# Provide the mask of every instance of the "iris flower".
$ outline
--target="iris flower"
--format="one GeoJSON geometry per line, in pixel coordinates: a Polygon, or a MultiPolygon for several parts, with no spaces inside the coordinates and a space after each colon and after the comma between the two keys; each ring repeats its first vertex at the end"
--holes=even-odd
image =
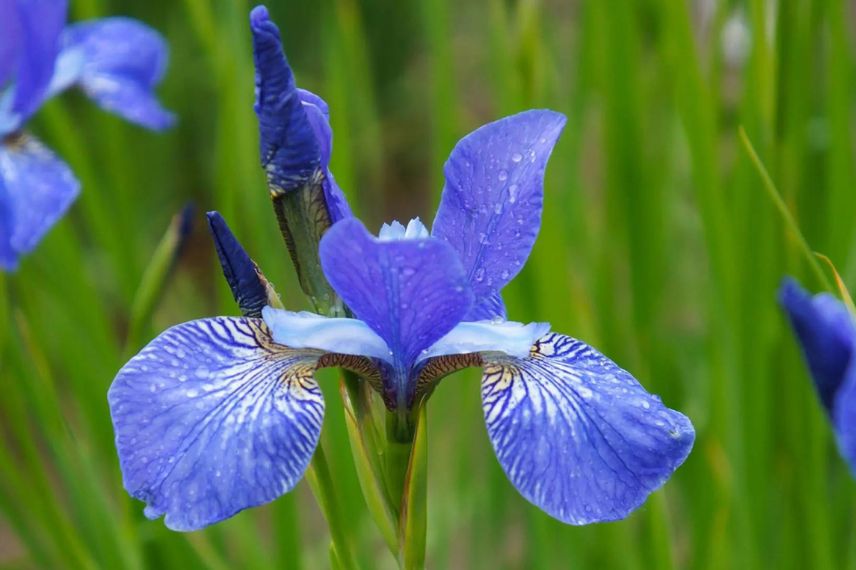
{"type": "Polygon", "coordinates": [[[856,326],[853,315],[846,305],[829,293],[822,293],[812,296],[804,290],[792,279],[788,278],[782,284],[779,295],[780,302],[785,310],[794,329],[822,405],[828,416],[833,427],[839,451],[849,465],[852,472],[856,474],[856,379],[856,359],[856,326]]]}
{"type": "Polygon", "coordinates": [[[263,164],[280,189],[307,176],[323,177],[333,224],[320,241],[320,262],[325,276],[354,318],[330,318],[310,313],[296,313],[267,306],[268,284],[217,213],[208,215],[224,271],[245,316],[205,318],[181,324],[162,333],[121,369],[108,393],[125,487],[131,495],[148,503],[144,513],[176,530],[195,530],[272,500],[293,488],[305,472],[320,437],[324,405],[313,371],[330,366],[352,370],[376,387],[389,411],[405,412],[423,404],[441,378],[464,367],[482,367],[481,393],[488,436],[509,479],[525,498],[562,522],[580,524],[624,518],[662,485],[689,454],[695,434],[689,418],[668,408],[624,370],[586,343],[550,330],[548,324],[507,321],[500,291],[520,272],[532,248],[540,226],[545,166],[566,118],[549,110],[530,110],[483,126],[458,142],[445,166],[446,183],[431,232],[418,220],[385,224],[375,236],[352,214],[327,170],[331,141],[326,104],[316,95],[298,90],[281,49],[279,34],[263,7],[251,15],[257,66],[257,99],[263,164]]]}
{"type": "Polygon", "coordinates": [[[15,269],[20,257],[31,251],[68,208],[79,192],[79,184],[68,166],[39,141],[21,130],[27,121],[48,99],[70,87],[78,86],[100,106],[130,121],[155,130],[164,129],[172,124],[174,117],[160,106],[152,92],[162,76],[167,60],[167,48],[162,38],[154,31],[138,21],[126,18],[108,18],[66,25],[67,3],[63,0],[0,0],[0,270],[15,269]]]}

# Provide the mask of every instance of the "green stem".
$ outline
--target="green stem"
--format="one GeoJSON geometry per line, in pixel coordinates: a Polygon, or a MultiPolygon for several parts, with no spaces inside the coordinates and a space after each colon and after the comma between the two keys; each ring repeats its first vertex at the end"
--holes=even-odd
{"type": "Polygon", "coordinates": [[[380,438],[376,431],[364,384],[360,385],[360,380],[352,373],[345,371],[341,386],[341,393],[345,409],[345,420],[356,470],[366,504],[390,551],[396,557],[398,552],[397,512],[393,512],[392,502],[389,496],[383,473],[382,455],[378,443],[380,438]]]}
{"type": "Polygon", "coordinates": [[[406,570],[415,570],[425,568],[427,523],[427,416],[424,405],[415,410],[416,423],[406,470],[400,510],[399,532],[400,536],[399,542],[400,546],[399,565],[406,570]]]}
{"type": "Polygon", "coordinates": [[[779,212],[786,225],[797,241],[804,253],[814,274],[827,290],[833,290],[832,284],[821,268],[815,253],[811,248],[800,231],[799,227],[781,196],[742,126],[739,129],[739,136],[746,152],[761,177],[765,191],[779,212]]]}
{"type": "Polygon", "coordinates": [[[386,432],[387,439],[386,452],[386,479],[393,508],[396,512],[400,511],[405,490],[405,482],[415,434],[415,427],[410,416],[407,412],[388,412],[386,416],[386,432]]]}
{"type": "Polygon", "coordinates": [[[345,532],[345,522],[342,516],[341,508],[336,497],[334,484],[324,450],[320,442],[314,454],[310,469],[306,472],[306,478],[327,521],[331,536],[335,557],[342,569],[347,570],[354,570],[358,568],[345,532]]]}

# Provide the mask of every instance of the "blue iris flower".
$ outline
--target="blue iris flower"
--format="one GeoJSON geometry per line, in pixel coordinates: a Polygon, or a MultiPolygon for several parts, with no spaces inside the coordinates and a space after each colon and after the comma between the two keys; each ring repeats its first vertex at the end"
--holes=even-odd
{"type": "Polygon", "coordinates": [[[153,93],[162,76],[167,60],[167,49],[163,40],[156,32],[139,22],[128,18],[108,18],[66,25],[67,2],[63,0],[0,0],[0,269],[11,270],[17,267],[20,256],[30,252],[73,202],[79,191],[79,184],[68,166],[35,138],[20,131],[27,120],[51,97],[72,86],[78,86],[100,106],[130,121],[155,130],[167,128],[174,120],[172,114],[161,108],[153,93]]]}
{"type": "Polygon", "coordinates": [[[643,503],[690,454],[695,432],[688,418],[668,408],[624,370],[584,342],[550,331],[547,323],[523,324],[506,320],[500,291],[520,272],[532,248],[540,226],[545,166],[566,118],[549,110],[530,110],[483,126],[458,142],[445,166],[446,184],[431,232],[416,218],[406,226],[394,221],[374,236],[352,215],[327,170],[331,138],[326,105],[317,96],[297,90],[281,49],[279,34],[262,7],[250,17],[256,42],[257,98],[263,164],[282,192],[321,175],[334,195],[330,215],[337,220],[320,241],[320,260],[324,274],[354,318],[334,318],[267,307],[269,285],[217,213],[208,214],[223,269],[245,316],[208,318],[180,324],[162,333],[121,369],[108,393],[125,487],[131,495],[148,503],[144,513],[152,519],[164,515],[168,528],[193,531],[289,492],[304,474],[320,436],[324,405],[313,371],[332,366],[353,370],[372,383],[391,411],[408,410],[423,403],[441,377],[464,367],[482,367],[481,391],[488,436],[509,479],[525,498],[562,522],[580,524],[621,519],[643,503]]]}
{"type": "Polygon", "coordinates": [[[812,296],[804,290],[792,278],[786,278],[782,284],[779,294],[780,302],[785,310],[794,329],[820,400],[832,424],[839,450],[852,471],[856,475],[856,374],[856,324],[853,316],[844,303],[829,293],[823,293],[812,296]]]}

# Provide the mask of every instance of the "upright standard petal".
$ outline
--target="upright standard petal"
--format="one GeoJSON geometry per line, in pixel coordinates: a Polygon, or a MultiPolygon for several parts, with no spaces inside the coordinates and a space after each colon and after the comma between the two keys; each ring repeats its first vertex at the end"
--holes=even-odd
{"type": "Polygon", "coordinates": [[[8,232],[0,235],[6,242],[0,248],[6,251],[2,268],[8,270],[15,268],[19,256],[31,251],[47,232],[65,212],[79,193],[79,184],[67,165],[59,159],[48,149],[33,137],[22,135],[5,144],[0,144],[0,178],[5,189],[5,207],[8,232]]]}
{"type": "Polygon", "coordinates": [[[66,21],[67,4],[66,0],[29,0],[17,2],[19,44],[17,56],[18,62],[15,78],[14,98],[11,109],[13,115],[17,118],[19,126],[40,107],[46,96],[53,73],[59,46],[59,38],[66,21]]]}
{"type": "Polygon", "coordinates": [[[154,130],[166,129],[174,124],[175,116],[161,106],[154,91],[162,78],[168,62],[168,49],[165,41],[159,33],[137,20],[120,17],[112,17],[74,24],[68,27],[62,37],[62,50],[58,59],[56,72],[51,82],[50,91],[54,94],[76,84],[101,107],[129,121],[154,130]]]}
{"type": "Polygon", "coordinates": [[[421,353],[456,326],[470,308],[472,297],[464,271],[454,250],[441,240],[430,238],[382,241],[372,236],[355,217],[338,222],[329,230],[320,243],[320,258],[323,271],[331,285],[357,317],[363,321],[387,343],[394,372],[384,395],[398,406],[407,405],[413,387],[409,377],[410,369],[421,353]]]}
{"type": "Polygon", "coordinates": [[[688,418],[664,406],[659,398],[650,394],[628,373],[585,343],[551,332],[535,344],[529,357],[524,359],[483,355],[485,364],[482,385],[482,397],[488,432],[499,461],[510,480],[525,498],[552,516],[564,522],[577,525],[621,519],[643,503],[649,494],[661,486],[687,457],[694,441],[694,430],[688,418]]]}
{"type": "Polygon", "coordinates": [[[453,246],[460,256],[474,292],[477,308],[485,300],[494,295],[520,271],[533,246],[540,227],[545,166],[566,120],[562,114],[546,110],[531,110],[485,125],[462,139],[454,148],[445,166],[446,182],[432,232],[453,246]]]}
{"type": "Polygon", "coordinates": [[[244,316],[257,318],[262,316],[262,310],[268,303],[268,286],[257,265],[252,260],[232,232],[219,212],[213,211],[207,213],[209,227],[224,276],[230,287],[234,297],[244,316]]]}
{"type": "Polygon", "coordinates": [[[273,187],[286,192],[306,185],[319,171],[321,163],[321,152],[312,123],[308,119],[290,67],[283,52],[279,31],[264,6],[257,6],[250,15],[256,74],[256,97],[255,110],[259,120],[261,162],[267,174],[269,184],[273,187]]]}
{"type": "Polygon", "coordinates": [[[484,320],[490,320],[494,319],[505,320],[507,316],[506,308],[500,292],[495,293],[480,299],[478,303],[474,304],[467,316],[467,320],[473,321],[484,320]]]}
{"type": "Polygon", "coordinates": [[[217,317],[190,322],[171,328],[159,336],[123,367],[110,388],[108,396],[125,487],[132,496],[146,502],[145,516],[153,519],[165,514],[165,525],[174,530],[187,531],[199,529],[229,517],[246,508],[264,504],[291,490],[303,476],[319,439],[324,408],[321,392],[313,376],[321,352],[293,350],[273,344],[265,327],[259,319],[217,317]]]}

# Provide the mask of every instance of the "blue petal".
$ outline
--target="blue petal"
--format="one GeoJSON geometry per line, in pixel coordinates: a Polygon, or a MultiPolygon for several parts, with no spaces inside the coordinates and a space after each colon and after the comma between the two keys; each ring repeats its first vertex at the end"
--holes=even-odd
{"type": "Polygon", "coordinates": [[[552,516],[564,522],[577,525],[621,519],[641,505],[649,494],[661,486],[687,457],[694,441],[694,428],[687,417],[664,406],[659,398],[650,394],[628,373],[586,344],[552,332],[534,344],[531,357],[524,359],[485,356],[482,397],[488,432],[499,461],[510,480],[525,498],[552,516]]]}
{"type": "Polygon", "coordinates": [[[324,179],[322,183],[325,194],[325,199],[332,223],[353,216],[350,207],[344,194],[337,184],[329,168],[329,163],[332,150],[332,132],[329,122],[329,111],[326,102],[314,93],[298,88],[298,94],[303,104],[304,110],[314,132],[321,156],[321,166],[324,171],[324,179]]]}
{"type": "Polygon", "coordinates": [[[830,294],[824,293],[812,297],[791,278],[783,280],[779,295],[780,301],[786,311],[798,338],[821,401],[827,410],[831,411],[836,393],[841,385],[850,366],[856,341],[856,327],[854,327],[853,318],[843,303],[830,294]]]}
{"type": "Polygon", "coordinates": [[[272,343],[262,322],[257,319],[218,317],[185,323],[165,331],[122,368],[111,386],[108,397],[125,488],[133,496],[148,503],[144,514],[153,519],[165,514],[165,525],[174,530],[187,531],[199,529],[231,516],[244,509],[269,502],[292,489],[303,476],[319,439],[324,409],[322,393],[312,376],[320,353],[295,351],[272,343]]]}
{"type": "Polygon", "coordinates": [[[320,242],[320,259],[323,271],[331,285],[357,317],[363,321],[384,340],[392,352],[393,376],[386,388],[392,400],[403,406],[413,392],[408,372],[421,352],[454,328],[468,311],[472,298],[463,269],[455,252],[448,244],[434,238],[385,241],[375,239],[355,217],[338,222],[330,228],[320,242]]]}
{"type": "Polygon", "coordinates": [[[207,213],[208,224],[215,244],[215,248],[225,277],[230,287],[234,297],[244,315],[251,317],[261,317],[262,310],[268,302],[267,289],[256,264],[251,259],[219,213],[214,211],[207,213]]]}
{"type": "Polygon", "coordinates": [[[844,378],[835,397],[831,413],[837,444],[841,454],[847,462],[854,477],[856,477],[856,362],[851,361],[844,378]]]}
{"type": "Polygon", "coordinates": [[[505,304],[500,293],[498,292],[483,298],[478,303],[473,306],[465,318],[468,321],[489,320],[496,319],[505,320],[507,316],[505,304]]]}
{"type": "Polygon", "coordinates": [[[11,247],[11,240],[14,220],[12,216],[11,205],[2,175],[0,177],[0,270],[7,271],[11,271],[17,267],[18,257],[18,253],[11,247]]]}
{"type": "Polygon", "coordinates": [[[20,46],[18,23],[18,17],[16,7],[16,0],[0,0],[0,93],[5,84],[14,74],[19,52],[20,46]]]}
{"type": "Polygon", "coordinates": [[[294,312],[266,307],[262,310],[264,319],[271,331],[273,340],[278,343],[293,348],[312,348],[334,353],[372,357],[390,361],[389,349],[384,341],[361,320],[349,318],[330,318],[307,312],[294,312]]]}
{"type": "Polygon", "coordinates": [[[329,123],[329,108],[326,102],[319,96],[307,90],[298,88],[296,90],[304,111],[312,129],[317,143],[319,147],[321,165],[326,168],[329,164],[332,148],[332,130],[329,123]]]}
{"type": "Polygon", "coordinates": [[[420,355],[420,361],[437,356],[483,352],[501,352],[507,355],[519,358],[524,358],[529,355],[531,347],[540,338],[550,331],[550,323],[532,323],[526,324],[510,321],[478,321],[476,322],[462,322],[420,355]]]}
{"type": "Polygon", "coordinates": [[[783,281],[779,294],[780,302],[786,311],[796,334],[820,399],[830,418],[840,453],[848,463],[852,472],[856,477],[856,361],[853,357],[856,352],[856,325],[848,308],[832,294],[824,293],[812,296],[804,290],[790,277],[783,281]]]}
{"type": "Polygon", "coordinates": [[[545,110],[532,110],[508,117],[484,126],[463,138],[453,150],[445,166],[446,183],[433,227],[433,235],[450,243],[458,253],[463,263],[475,295],[476,305],[496,293],[520,271],[532,248],[540,227],[545,169],[549,156],[566,120],[562,114],[545,110]]]}
{"type": "Polygon", "coordinates": [[[267,9],[263,6],[257,6],[251,13],[250,19],[252,32],[256,75],[256,98],[255,109],[259,121],[261,161],[271,186],[286,192],[305,185],[316,175],[321,165],[321,151],[312,124],[309,120],[299,93],[296,88],[294,76],[283,52],[279,31],[275,24],[270,21],[267,9]]]}
{"type": "Polygon", "coordinates": [[[79,193],[79,184],[68,166],[37,140],[29,136],[22,136],[9,143],[0,146],[0,177],[5,187],[4,206],[7,229],[2,248],[5,252],[3,269],[13,269],[16,264],[16,258],[32,250],[47,232],[66,211],[79,193]]]}
{"type": "Polygon", "coordinates": [[[21,124],[40,107],[46,96],[53,73],[59,46],[59,38],[66,21],[67,4],[66,0],[30,0],[17,3],[19,40],[18,65],[15,77],[14,99],[11,110],[21,124]]]}
{"type": "Polygon", "coordinates": [[[172,126],[175,120],[174,115],[161,107],[154,92],[155,87],[160,83],[168,63],[168,50],[165,40],[153,29],[134,19],[115,17],[79,23],[69,26],[63,35],[62,48],[50,88],[52,95],[76,83],[101,107],[129,121],[154,130],[161,130],[172,126]]]}

